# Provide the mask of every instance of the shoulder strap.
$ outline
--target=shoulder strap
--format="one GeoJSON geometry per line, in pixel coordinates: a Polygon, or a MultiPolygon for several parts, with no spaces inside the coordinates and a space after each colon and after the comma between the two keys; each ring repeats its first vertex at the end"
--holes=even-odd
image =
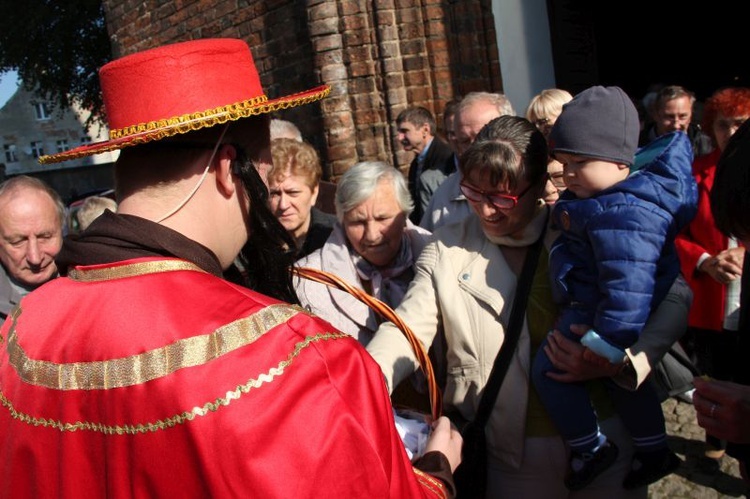
{"type": "Polygon", "coordinates": [[[546,230],[542,232],[538,239],[530,248],[525,259],[521,274],[519,278],[504,341],[496,358],[487,383],[479,403],[477,413],[473,423],[477,427],[483,428],[488,421],[498,395],[511,360],[514,354],[524,321],[526,313],[526,307],[546,230]]]}

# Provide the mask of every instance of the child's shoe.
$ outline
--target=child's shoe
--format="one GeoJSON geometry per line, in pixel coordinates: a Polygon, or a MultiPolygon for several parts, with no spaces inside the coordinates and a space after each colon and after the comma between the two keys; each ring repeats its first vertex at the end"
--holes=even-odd
{"type": "Polygon", "coordinates": [[[568,489],[572,491],[580,490],[588,485],[598,476],[612,465],[616,460],[619,451],[617,447],[613,442],[608,441],[603,444],[594,452],[572,452],[570,458],[568,475],[565,480],[565,484],[568,489]]]}
{"type": "Polygon", "coordinates": [[[626,477],[623,483],[624,489],[634,489],[651,484],[672,473],[677,470],[682,462],[677,455],[667,448],[662,450],[650,452],[636,452],[633,459],[631,471],[626,477]]]}

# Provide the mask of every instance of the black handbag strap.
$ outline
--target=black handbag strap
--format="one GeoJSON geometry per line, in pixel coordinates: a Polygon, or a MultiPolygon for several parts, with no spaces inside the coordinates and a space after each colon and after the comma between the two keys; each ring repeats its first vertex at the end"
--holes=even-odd
{"type": "Polygon", "coordinates": [[[526,256],[517,286],[504,341],[495,360],[479,404],[473,424],[474,428],[484,428],[490,416],[518,342],[526,314],[526,309],[546,230],[543,230],[536,242],[531,246],[526,256]]]}

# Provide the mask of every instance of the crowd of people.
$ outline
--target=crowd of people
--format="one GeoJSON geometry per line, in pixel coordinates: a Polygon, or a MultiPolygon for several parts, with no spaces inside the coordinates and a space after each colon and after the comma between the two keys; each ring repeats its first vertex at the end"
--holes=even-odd
{"type": "Polygon", "coordinates": [[[750,440],[750,375],[742,358],[748,351],[750,283],[745,255],[750,238],[750,88],[722,88],[705,101],[699,122],[693,119],[696,97],[682,86],[665,86],[641,102],[615,86],[595,86],[574,95],[560,88],[545,89],[532,99],[521,118],[503,94],[475,91],[445,105],[440,126],[431,110],[418,106],[404,108],[393,124],[398,145],[414,155],[406,173],[382,160],[354,163],[335,183],[332,211],[319,202],[323,172],[319,153],[292,122],[272,117],[273,112],[326,98],[327,85],[273,100],[265,98],[248,45],[241,40],[207,39],[168,45],[124,57],[105,65],[99,73],[113,139],[42,158],[53,163],[119,148],[115,172],[117,202],[93,197],[78,213],[78,230],[64,238],[66,217],[59,195],[35,177],[19,176],[0,184],[0,359],[0,453],[0,497],[187,496],[465,497],[452,477],[462,459],[462,429],[488,407],[482,497],[646,498],[649,485],[675,471],[681,460],[669,449],[661,408],[649,374],[673,345],[680,343],[704,378],[695,380],[692,400],[706,435],[704,468],[716,471],[725,452],[740,460],[744,478],[750,440]],[[425,412],[426,386],[421,357],[396,324],[352,294],[291,272],[296,268],[324,270],[392,308],[429,354],[442,395],[441,418],[422,420],[429,430],[418,454],[411,453],[392,407],[402,403],[425,412]]]}

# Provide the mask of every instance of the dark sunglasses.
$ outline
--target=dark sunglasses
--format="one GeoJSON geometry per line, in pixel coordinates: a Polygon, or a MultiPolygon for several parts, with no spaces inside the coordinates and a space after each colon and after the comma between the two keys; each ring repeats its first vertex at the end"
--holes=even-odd
{"type": "Polygon", "coordinates": [[[499,209],[508,210],[515,208],[520,198],[524,196],[531,188],[534,184],[529,184],[522,192],[515,196],[506,194],[490,193],[481,190],[461,182],[460,185],[460,189],[463,195],[469,200],[473,202],[479,202],[486,201],[490,204],[499,209]]]}

